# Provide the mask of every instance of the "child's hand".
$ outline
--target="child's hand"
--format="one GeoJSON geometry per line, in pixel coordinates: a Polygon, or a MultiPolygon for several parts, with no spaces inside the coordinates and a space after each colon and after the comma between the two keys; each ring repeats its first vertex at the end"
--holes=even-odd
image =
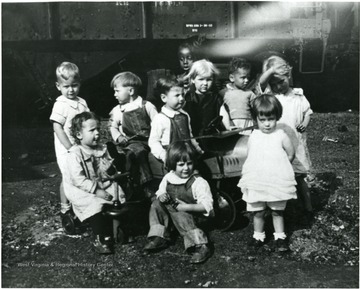
{"type": "Polygon", "coordinates": [[[111,201],[113,197],[111,196],[113,195],[111,195],[104,190],[102,189],[97,189],[95,193],[96,196],[103,199],[107,201],[111,201]]]}
{"type": "Polygon", "coordinates": [[[302,122],[301,124],[299,124],[296,128],[298,132],[303,133],[306,129],[307,125],[306,127],[302,122]]]}
{"type": "Polygon", "coordinates": [[[160,202],[165,203],[169,201],[170,200],[170,196],[166,193],[165,193],[163,194],[162,194],[158,197],[160,202]]]}
{"type": "Polygon", "coordinates": [[[123,146],[127,144],[128,142],[128,138],[125,136],[120,135],[117,140],[117,142],[119,145],[123,145],[123,146]]]}
{"type": "Polygon", "coordinates": [[[176,198],[176,201],[179,203],[177,207],[176,206],[177,211],[181,211],[183,212],[187,211],[187,205],[189,205],[185,202],[176,198]]]}
{"type": "Polygon", "coordinates": [[[289,69],[289,68],[286,64],[282,63],[278,64],[277,64],[271,68],[272,70],[273,75],[284,75],[288,73],[289,69]]]}

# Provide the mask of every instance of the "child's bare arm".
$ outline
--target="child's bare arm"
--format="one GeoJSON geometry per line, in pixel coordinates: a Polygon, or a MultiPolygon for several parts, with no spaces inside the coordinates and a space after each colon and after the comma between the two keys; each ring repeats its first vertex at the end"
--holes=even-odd
{"type": "Polygon", "coordinates": [[[189,204],[182,201],[178,199],[175,200],[178,202],[179,202],[179,204],[176,209],[179,211],[186,212],[191,212],[206,213],[206,210],[204,206],[200,203],[194,204],[189,204]]]}
{"type": "Polygon", "coordinates": [[[283,145],[283,147],[287,154],[290,162],[292,162],[294,160],[295,156],[295,149],[290,139],[286,134],[285,136],[282,143],[283,145]]]}
{"type": "Polygon", "coordinates": [[[269,81],[272,76],[276,74],[279,75],[283,75],[287,73],[288,69],[288,67],[283,63],[279,63],[281,64],[274,65],[274,66],[270,68],[261,75],[259,79],[259,83],[262,91],[264,91],[266,88],[269,81]]]}
{"type": "Polygon", "coordinates": [[[296,127],[298,131],[302,133],[303,132],[304,132],[309,124],[310,120],[310,114],[306,114],[304,118],[303,122],[296,127]]]}
{"type": "Polygon", "coordinates": [[[72,145],[70,141],[63,128],[63,127],[64,126],[57,122],[53,122],[53,129],[58,138],[65,148],[68,150],[72,147],[72,145]]]}

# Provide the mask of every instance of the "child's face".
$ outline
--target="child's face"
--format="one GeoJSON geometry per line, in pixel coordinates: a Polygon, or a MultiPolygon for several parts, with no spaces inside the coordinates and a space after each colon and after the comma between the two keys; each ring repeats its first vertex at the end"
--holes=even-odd
{"type": "Polygon", "coordinates": [[[190,51],[189,48],[183,48],[179,53],[179,59],[180,67],[186,72],[190,69],[194,61],[190,51]]]}
{"type": "Polygon", "coordinates": [[[121,83],[115,83],[114,88],[114,95],[117,100],[118,100],[119,104],[123,104],[129,102],[131,95],[133,95],[134,89],[134,88],[129,86],[127,87],[122,86],[121,83]]]}
{"type": "Polygon", "coordinates": [[[183,107],[185,103],[184,93],[183,92],[183,88],[181,87],[173,87],[166,93],[168,94],[162,94],[161,97],[162,101],[165,103],[165,107],[171,110],[177,111],[183,107]]]}
{"type": "Polygon", "coordinates": [[[228,75],[230,80],[234,85],[237,89],[245,89],[249,81],[250,75],[250,69],[238,68],[237,71],[232,74],[228,75]]]}
{"type": "Polygon", "coordinates": [[[213,75],[209,74],[205,74],[203,75],[197,75],[195,78],[191,80],[195,87],[197,93],[203,94],[209,91],[213,83],[213,75]]]}
{"type": "Polygon", "coordinates": [[[82,123],[82,127],[81,131],[77,133],[76,137],[80,140],[81,145],[88,148],[92,148],[97,146],[99,142],[100,138],[100,126],[99,122],[93,119],[89,119],[82,123]]]}
{"type": "Polygon", "coordinates": [[[273,132],[276,128],[277,120],[275,115],[272,115],[268,116],[258,116],[257,119],[257,123],[260,130],[262,132],[266,134],[269,134],[273,132]]]}
{"type": "Polygon", "coordinates": [[[73,77],[69,77],[67,80],[63,79],[58,82],[56,82],[56,86],[59,91],[60,91],[62,95],[69,99],[75,99],[77,96],[79,92],[80,88],[80,82],[73,77]]]}
{"type": "Polygon", "coordinates": [[[175,173],[178,177],[183,178],[187,178],[191,176],[193,172],[194,168],[193,166],[193,162],[189,160],[185,160],[187,161],[180,161],[176,163],[176,166],[175,173]]]}
{"type": "Polygon", "coordinates": [[[285,75],[275,75],[269,80],[269,84],[271,88],[274,93],[286,94],[288,91],[290,86],[289,85],[289,77],[285,75]]]}

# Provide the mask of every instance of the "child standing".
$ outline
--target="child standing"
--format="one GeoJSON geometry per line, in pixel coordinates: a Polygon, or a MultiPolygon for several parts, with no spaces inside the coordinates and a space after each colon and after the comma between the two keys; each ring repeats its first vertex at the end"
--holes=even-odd
{"type": "Polygon", "coordinates": [[[309,222],[313,219],[313,209],[311,199],[310,192],[305,179],[310,170],[311,163],[309,153],[307,146],[307,138],[306,129],[310,121],[310,117],[313,112],[310,107],[310,104],[304,95],[302,88],[291,88],[291,68],[285,60],[277,56],[273,56],[264,61],[264,72],[260,78],[260,87],[263,91],[265,89],[274,93],[277,98],[283,106],[283,114],[279,122],[279,126],[283,128],[290,138],[296,150],[295,158],[292,164],[295,173],[297,184],[297,191],[305,209],[305,216],[309,222]]]}
{"type": "Polygon", "coordinates": [[[102,179],[101,176],[112,167],[112,159],[107,151],[106,146],[99,144],[100,134],[100,122],[93,112],[84,112],[75,116],[72,121],[72,135],[77,143],[69,151],[67,158],[67,167],[64,178],[64,187],[67,198],[71,201],[74,212],[81,222],[88,220],[95,236],[94,246],[96,251],[101,254],[105,254],[112,253],[111,242],[111,219],[108,219],[102,212],[103,204],[111,204],[116,191],[119,192],[120,200],[125,201],[124,194],[120,186],[115,182],[111,180],[102,179]]]}
{"type": "Polygon", "coordinates": [[[253,238],[250,244],[256,248],[258,248],[264,244],[265,237],[264,224],[265,209],[268,207],[272,210],[272,219],[275,232],[274,237],[276,246],[279,251],[284,251],[288,250],[285,233],[283,213],[288,199],[296,199],[296,193],[294,172],[290,163],[294,158],[294,147],[285,132],[277,127],[277,122],[280,118],[282,114],[282,107],[279,101],[273,95],[261,95],[254,100],[252,107],[252,114],[255,121],[257,122],[258,128],[250,135],[248,143],[247,157],[242,169],[242,176],[238,185],[242,189],[243,197],[247,204],[247,211],[254,212],[254,231],[253,238]]]}
{"type": "MultiPolygon", "coordinates": [[[[53,125],[55,150],[57,162],[62,175],[63,177],[66,170],[66,158],[68,151],[74,143],[74,138],[70,135],[71,126],[71,122],[75,115],[85,111],[89,111],[86,101],[78,96],[80,88],[80,75],[78,67],[74,64],[69,62],[63,62],[57,67],[56,72],[57,81],[56,84],[57,89],[61,92],[61,96],[57,98],[54,104],[50,118],[53,125]]],[[[62,219],[68,214],[70,214],[71,205],[65,195],[62,181],[60,185],[60,192],[61,210],[60,215],[62,219]]]]}
{"type": "Polygon", "coordinates": [[[194,86],[194,91],[190,90],[185,96],[186,103],[184,110],[189,114],[191,121],[191,126],[194,136],[203,135],[204,131],[212,120],[218,116],[222,102],[221,98],[213,85],[215,76],[219,73],[213,64],[209,61],[203,59],[193,63],[191,68],[185,79],[190,79],[191,85],[194,86]]]}
{"type": "Polygon", "coordinates": [[[184,92],[185,94],[190,88],[190,86],[189,79],[184,80],[184,78],[188,73],[191,67],[194,62],[193,46],[188,43],[184,43],[179,46],[178,51],[178,57],[181,70],[180,74],[177,75],[177,79],[181,82],[183,82],[184,92]]]}
{"type": "MultiPolygon", "coordinates": [[[[233,58],[230,63],[228,69],[229,73],[229,77],[230,83],[226,85],[226,88],[219,92],[223,97],[224,102],[224,106],[229,116],[230,122],[228,123],[224,122],[224,126],[225,126],[227,130],[231,130],[233,127],[238,128],[245,128],[253,126],[253,122],[250,111],[250,106],[251,102],[255,99],[255,94],[251,91],[245,90],[249,82],[250,77],[251,67],[250,63],[246,59],[240,58],[233,58]]],[[[242,132],[245,134],[249,134],[252,132],[249,130],[242,132]]]]}
{"type": "MultiPolygon", "coordinates": [[[[166,149],[171,143],[182,140],[189,139],[192,137],[192,131],[190,125],[190,119],[188,114],[182,109],[185,103],[183,92],[182,84],[175,79],[170,77],[166,78],[161,78],[157,81],[155,90],[157,95],[165,105],[161,108],[161,112],[154,117],[152,124],[149,140],[149,145],[151,149],[151,153],[158,159],[165,163],[166,149]]],[[[191,142],[197,152],[202,154],[203,152],[199,145],[195,140],[191,140],[191,142]]]]}
{"type": "Polygon", "coordinates": [[[144,250],[149,251],[156,251],[167,247],[170,240],[169,230],[169,225],[170,219],[184,240],[185,250],[193,254],[189,263],[201,263],[207,260],[211,254],[206,234],[197,226],[195,216],[198,214],[202,214],[207,217],[213,214],[213,201],[210,187],[206,180],[199,176],[194,169],[196,165],[196,153],[189,143],[180,141],[171,144],[167,150],[166,164],[170,172],[165,175],[156,193],[157,198],[151,205],[149,216],[150,230],[148,234],[149,242],[145,245],[144,250]]]}
{"type": "Polygon", "coordinates": [[[131,166],[130,170],[136,179],[143,187],[146,192],[147,190],[146,184],[152,180],[152,175],[148,160],[148,154],[150,149],[147,143],[150,134],[151,122],[157,113],[155,106],[151,103],[142,99],[138,94],[138,90],[142,84],[140,78],[136,75],[130,72],[123,72],[114,76],[111,82],[111,86],[115,92],[115,97],[120,103],[110,111],[109,128],[114,142],[127,151],[127,165],[131,166]],[[141,174],[135,173],[133,172],[138,172],[141,174]]]}

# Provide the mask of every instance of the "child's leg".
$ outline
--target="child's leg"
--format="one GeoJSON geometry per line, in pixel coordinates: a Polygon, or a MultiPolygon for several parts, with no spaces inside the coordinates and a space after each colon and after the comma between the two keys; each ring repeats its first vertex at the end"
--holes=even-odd
{"type": "MultiPolygon", "coordinates": [[[[280,235],[278,236],[282,235],[281,236],[285,235],[284,230],[285,232],[284,223],[283,211],[276,210],[278,211],[273,210],[272,213],[273,227],[274,225],[275,234],[280,235]]],[[[283,240],[286,236],[283,238],[282,238],[283,240]]],[[[275,239],[277,239],[276,237],[275,239]]]]}
{"type": "Polygon", "coordinates": [[[262,211],[256,211],[254,214],[253,220],[254,226],[254,233],[253,238],[262,242],[264,242],[265,238],[265,233],[264,228],[265,220],[264,218],[265,214],[265,210],[260,210],[262,211]]]}
{"type": "Polygon", "coordinates": [[[160,237],[167,240],[170,240],[169,228],[170,224],[170,218],[166,208],[165,207],[158,199],[157,199],[152,202],[149,213],[149,221],[150,229],[148,234],[148,238],[153,237],[160,237]]]}
{"type": "Polygon", "coordinates": [[[71,205],[65,194],[63,183],[63,180],[60,185],[60,190],[59,188],[60,194],[61,210],[61,214],[65,214],[71,209],[71,205]]]}
{"type": "Polygon", "coordinates": [[[303,175],[298,175],[300,176],[296,176],[296,180],[297,184],[296,188],[298,193],[298,195],[302,201],[304,208],[307,212],[312,212],[313,210],[311,199],[310,191],[305,180],[305,176],[303,175]]]}
{"type": "Polygon", "coordinates": [[[110,243],[112,231],[111,224],[111,220],[100,212],[92,216],[87,219],[90,225],[95,236],[95,241],[94,243],[95,249],[98,253],[103,254],[107,254],[112,253],[112,250],[110,246],[110,243]]]}
{"type": "Polygon", "coordinates": [[[149,156],[150,149],[146,143],[142,142],[138,141],[140,142],[134,142],[127,145],[127,148],[131,151],[132,151],[135,156],[135,160],[140,173],[140,184],[144,184],[152,180],[153,176],[151,171],[148,159],[148,154],[149,156]]]}

